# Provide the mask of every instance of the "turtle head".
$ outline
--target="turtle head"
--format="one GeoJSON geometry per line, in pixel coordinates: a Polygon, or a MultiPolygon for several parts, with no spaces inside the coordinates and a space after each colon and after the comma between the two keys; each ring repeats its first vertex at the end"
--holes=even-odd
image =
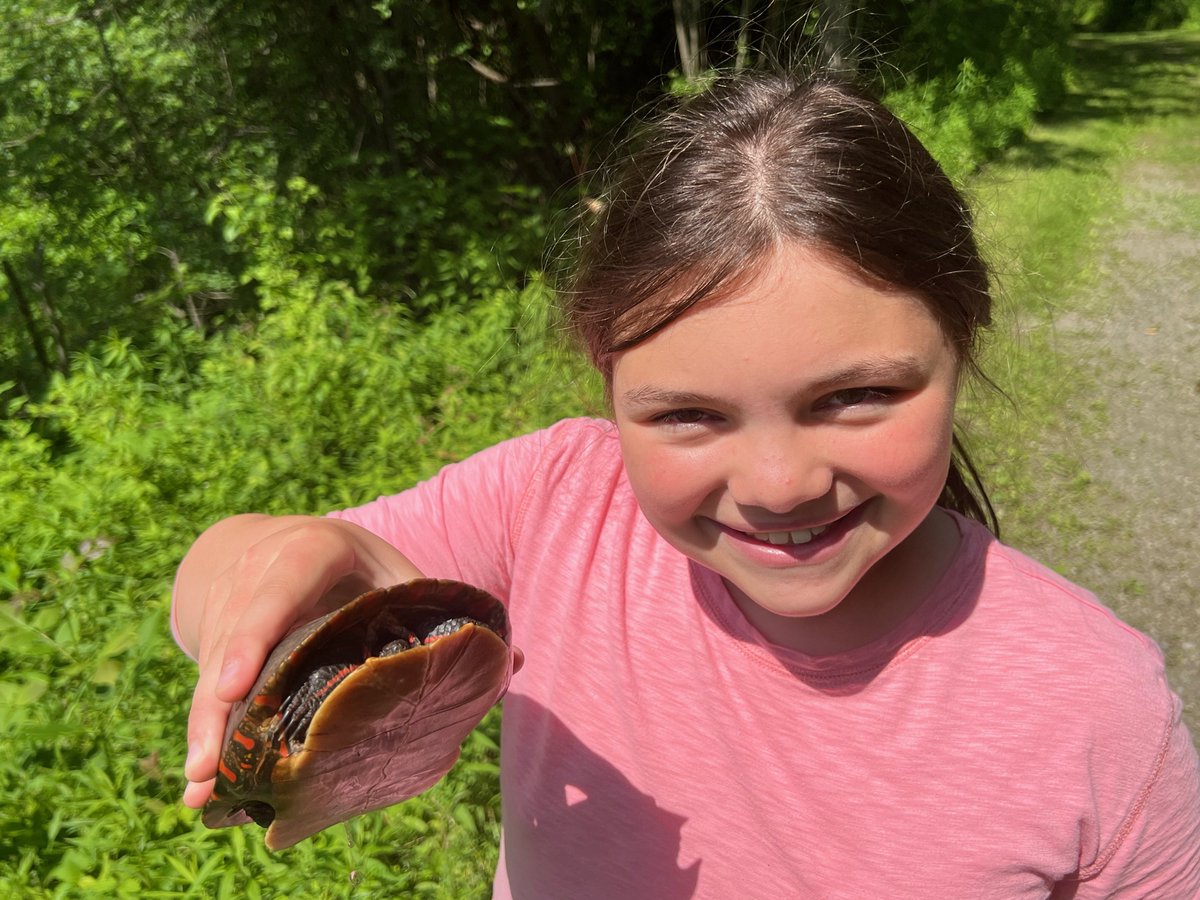
{"type": "Polygon", "coordinates": [[[276,817],[276,811],[270,804],[260,800],[250,800],[234,808],[233,812],[243,812],[258,825],[265,828],[270,826],[276,817]]]}

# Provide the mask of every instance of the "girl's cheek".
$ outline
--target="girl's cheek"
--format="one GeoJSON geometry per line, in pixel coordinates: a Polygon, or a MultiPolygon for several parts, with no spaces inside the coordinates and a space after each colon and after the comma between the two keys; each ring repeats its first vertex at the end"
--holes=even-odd
{"type": "Polygon", "coordinates": [[[930,404],[924,415],[897,418],[875,444],[876,470],[897,489],[929,490],[931,484],[938,494],[944,483],[952,449],[952,404],[930,404]]]}
{"type": "Polygon", "coordinates": [[[712,465],[704,454],[684,451],[679,448],[647,441],[639,445],[633,441],[625,454],[626,466],[635,495],[650,521],[677,521],[691,517],[713,489],[712,478],[712,465]]]}

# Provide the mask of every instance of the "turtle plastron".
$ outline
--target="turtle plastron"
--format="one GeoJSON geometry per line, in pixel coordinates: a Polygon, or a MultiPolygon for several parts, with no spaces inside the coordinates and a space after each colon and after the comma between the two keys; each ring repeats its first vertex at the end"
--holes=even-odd
{"type": "Polygon", "coordinates": [[[449,771],[459,756],[461,743],[506,690],[512,667],[506,615],[499,602],[485,593],[456,582],[421,580],[367,594],[283,640],[248,698],[232,711],[215,792],[202,814],[205,825],[216,828],[256,821],[268,827],[265,840],[269,850],[283,849],[337,822],[405,800],[428,789],[449,771]],[[409,607],[428,619],[431,608],[471,618],[453,632],[391,656],[370,656],[337,683],[312,716],[303,744],[293,747],[274,724],[286,691],[295,689],[314,659],[318,660],[323,644],[346,641],[380,615],[402,614],[409,607]]]}

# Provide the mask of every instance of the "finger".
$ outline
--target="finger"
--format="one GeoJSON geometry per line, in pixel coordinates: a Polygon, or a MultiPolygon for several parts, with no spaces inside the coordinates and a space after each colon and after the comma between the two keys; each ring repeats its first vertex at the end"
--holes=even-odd
{"type": "Polygon", "coordinates": [[[215,776],[230,708],[230,704],[218,701],[213,695],[211,687],[212,678],[202,673],[195,688],[187,729],[188,753],[184,768],[185,777],[192,782],[205,781],[215,776]]]}
{"type": "Polygon", "coordinates": [[[183,803],[189,807],[198,809],[204,805],[212,794],[215,779],[209,779],[201,782],[189,781],[183,795],[183,803]]]}
{"type": "Polygon", "coordinates": [[[513,674],[515,675],[523,667],[525,660],[525,654],[520,648],[514,647],[513,650],[513,674]]]}
{"type": "Polygon", "coordinates": [[[316,597],[324,592],[324,584],[304,584],[313,575],[293,559],[297,554],[288,542],[269,538],[247,551],[233,566],[215,576],[207,594],[200,626],[199,673],[188,724],[188,758],[184,773],[191,782],[204,783],[215,775],[231,704],[248,695],[269,652],[281,636],[310,613],[316,597]]]}
{"type": "Polygon", "coordinates": [[[232,630],[229,637],[215,639],[206,650],[207,661],[202,665],[193,696],[188,726],[188,756],[184,772],[190,782],[206,783],[215,776],[232,705],[247,696],[257,679],[261,667],[275,640],[274,635],[264,641],[267,626],[257,624],[262,618],[243,614],[232,630]]]}
{"type": "Polygon", "coordinates": [[[212,688],[214,698],[227,705],[244,698],[253,686],[261,668],[276,640],[264,641],[261,635],[236,631],[227,642],[222,662],[212,688]]]}
{"type": "Polygon", "coordinates": [[[243,698],[252,688],[271,651],[286,634],[313,616],[316,601],[327,592],[321,587],[315,589],[285,583],[280,586],[260,586],[255,603],[246,607],[226,637],[219,659],[219,667],[213,685],[214,697],[225,702],[234,702],[243,698]]]}
{"type": "MultiPolygon", "coordinates": [[[[383,541],[358,528],[348,532],[346,523],[321,520],[305,522],[284,532],[276,533],[245,555],[247,574],[237,574],[223,616],[226,631],[221,656],[221,672],[216,684],[217,695],[224,700],[237,700],[249,689],[270,651],[285,634],[304,622],[338,608],[362,592],[385,582],[396,567],[397,552],[383,541]],[[364,543],[373,544],[372,552],[355,552],[364,543]],[[378,555],[391,555],[390,565],[379,562],[378,555]]],[[[399,560],[408,569],[404,577],[419,577],[420,573],[400,555],[399,560]]]]}
{"type": "Polygon", "coordinates": [[[304,522],[284,531],[273,533],[245,550],[235,563],[214,576],[203,605],[200,622],[199,674],[188,724],[188,758],[184,772],[190,783],[184,799],[202,803],[217,769],[231,704],[248,695],[271,649],[287,632],[301,623],[339,605],[373,584],[376,578],[389,578],[397,569],[402,578],[421,575],[401,555],[369,534],[321,520],[304,522]],[[354,549],[365,540],[381,544],[359,558],[354,549]]]}

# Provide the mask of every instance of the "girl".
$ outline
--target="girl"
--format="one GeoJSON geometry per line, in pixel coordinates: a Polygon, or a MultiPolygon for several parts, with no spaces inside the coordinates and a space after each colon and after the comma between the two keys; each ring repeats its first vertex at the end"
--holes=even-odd
{"type": "Polygon", "coordinates": [[[424,575],[470,581],[505,599],[525,661],[506,698],[502,741],[503,836],[496,897],[1192,898],[1200,896],[1200,767],[1156,647],[1081,590],[996,540],[986,526],[991,509],[952,430],[959,380],[973,368],[976,331],[989,322],[988,280],[964,202],[920,143],[881,106],[840,84],[759,75],[723,81],[663,114],[643,131],[609,188],[566,295],[567,314],[607,382],[614,421],[570,420],[486,450],[403,493],[323,518],[240,516],[213,525],[182,561],[174,600],[178,638],[201,662],[190,723],[186,802],[197,807],[208,796],[229,703],[246,693],[269,649],[287,630],[364,589],[424,575]]]}

